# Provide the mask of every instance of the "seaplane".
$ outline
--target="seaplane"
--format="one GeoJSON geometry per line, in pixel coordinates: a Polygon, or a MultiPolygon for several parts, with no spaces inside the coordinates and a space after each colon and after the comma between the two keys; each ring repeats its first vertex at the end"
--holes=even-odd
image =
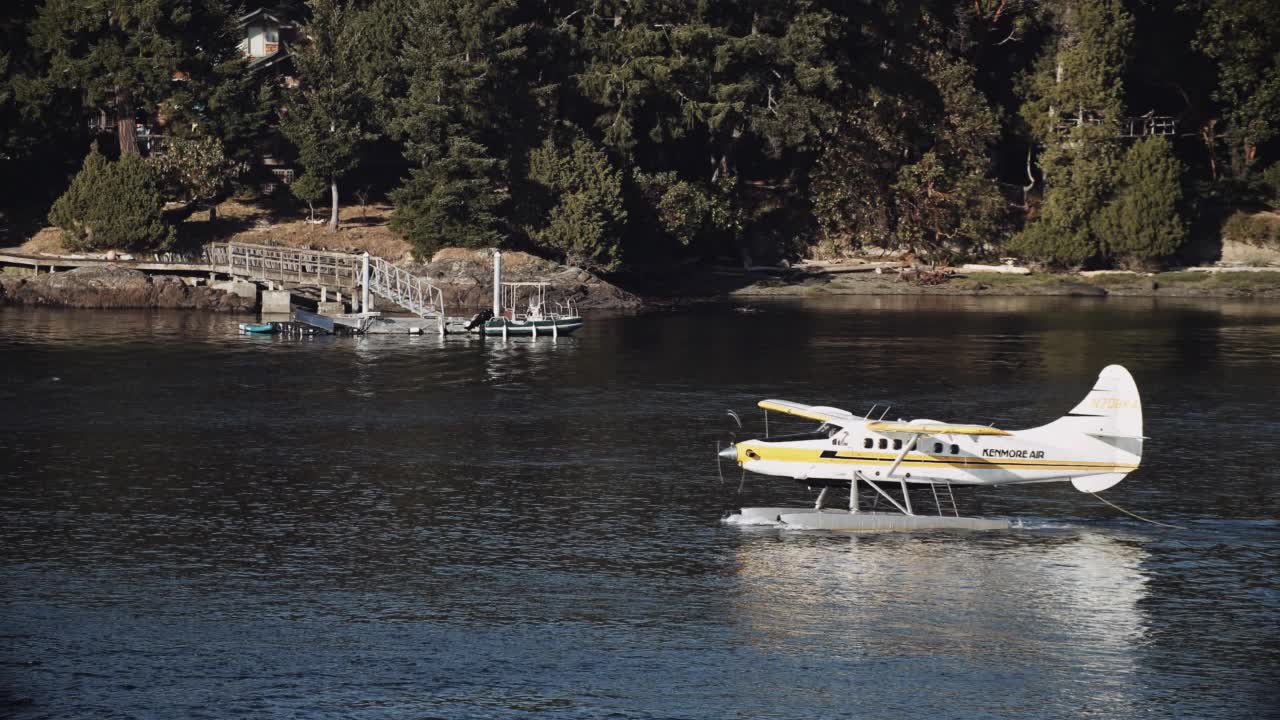
{"type": "Polygon", "coordinates": [[[841,409],[772,399],[757,403],[765,412],[766,437],[731,443],[717,452],[717,462],[734,461],[746,472],[789,478],[820,491],[813,508],[759,507],[743,508],[735,521],[744,524],[773,524],[803,530],[869,531],[935,529],[1003,529],[1011,526],[1010,519],[959,517],[952,486],[992,486],[1069,481],[1080,492],[1099,493],[1115,485],[1140,466],[1143,448],[1143,417],[1139,393],[1132,375],[1120,365],[1104,367],[1089,393],[1068,414],[1045,425],[1023,430],[1003,430],[991,425],[947,423],[928,419],[885,421],[886,413],[857,415],[841,409]],[[768,414],[772,411],[820,423],[810,432],[768,436],[768,414]],[[847,508],[826,507],[831,489],[850,491],[847,508]],[[923,506],[913,504],[910,488],[926,488],[930,491],[923,506]],[[886,511],[876,511],[883,500],[886,511]]]}

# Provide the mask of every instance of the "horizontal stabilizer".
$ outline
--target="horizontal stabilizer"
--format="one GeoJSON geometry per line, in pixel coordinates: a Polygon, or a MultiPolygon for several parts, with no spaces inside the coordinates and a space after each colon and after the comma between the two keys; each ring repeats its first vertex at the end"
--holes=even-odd
{"type": "Polygon", "coordinates": [[[1115,485],[1125,478],[1128,473],[1105,473],[1101,474],[1078,477],[1071,480],[1073,486],[1078,490],[1082,492],[1095,493],[1105,490],[1115,485]]]}
{"type": "Polygon", "coordinates": [[[953,434],[958,435],[989,436],[1010,436],[1009,432],[988,426],[978,425],[939,423],[926,421],[922,422],[873,422],[867,423],[866,428],[871,431],[885,433],[905,433],[935,435],[953,434]]]}
{"type": "Polygon", "coordinates": [[[1111,432],[1089,432],[1084,434],[1094,437],[1105,439],[1143,440],[1151,439],[1149,437],[1140,435],[1134,435],[1111,432]]]}

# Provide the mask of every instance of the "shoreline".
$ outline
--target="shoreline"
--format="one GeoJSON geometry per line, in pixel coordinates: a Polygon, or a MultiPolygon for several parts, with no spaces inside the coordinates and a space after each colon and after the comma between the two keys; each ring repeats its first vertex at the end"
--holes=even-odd
{"type": "Polygon", "coordinates": [[[971,272],[953,276],[937,284],[922,284],[897,278],[896,274],[853,273],[837,275],[827,273],[751,278],[749,282],[724,292],[725,299],[871,295],[900,295],[1024,297],[1047,296],[1078,297],[1126,297],[1243,298],[1267,299],[1280,298],[1280,267],[1234,272],[1229,271],[1183,270],[1150,274],[1110,273],[1089,276],[1071,273],[1050,273],[1017,275],[994,272],[971,272]]]}
{"type": "MultiPolygon", "coordinates": [[[[828,267],[737,271],[700,269],[675,276],[667,274],[624,278],[614,283],[574,268],[540,264],[528,274],[546,274],[560,292],[575,298],[582,308],[637,311],[671,309],[690,304],[793,298],[853,296],[1060,297],[1134,297],[1280,299],[1280,268],[1185,270],[1150,274],[1124,273],[1073,274],[1069,273],[1014,274],[998,272],[968,272],[930,283],[901,279],[894,267],[881,273],[828,267]]],[[[258,312],[258,302],[202,284],[190,284],[174,276],[147,273],[122,267],[101,266],[40,275],[0,273],[0,304],[88,309],[181,309],[240,314],[258,312]]],[[[447,267],[434,263],[419,267],[452,298],[458,313],[467,313],[492,292],[483,287],[483,269],[464,262],[447,267]]]]}

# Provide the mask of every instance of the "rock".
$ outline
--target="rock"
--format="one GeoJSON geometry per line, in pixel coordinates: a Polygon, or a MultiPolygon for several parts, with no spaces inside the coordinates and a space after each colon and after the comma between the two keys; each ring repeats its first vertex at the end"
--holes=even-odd
{"type": "Polygon", "coordinates": [[[254,300],[207,287],[193,287],[174,277],[158,277],[153,280],[142,272],[117,266],[104,265],[83,267],[67,272],[20,278],[0,278],[0,303],[54,306],[78,308],[184,308],[231,312],[245,312],[253,310],[256,305],[254,300]]]}
{"type": "MultiPolygon", "coordinates": [[[[548,292],[551,303],[570,298],[581,308],[636,308],[643,304],[640,298],[619,288],[578,267],[561,266],[522,252],[503,251],[503,280],[511,282],[546,281],[551,285],[548,292]]],[[[492,299],[492,251],[446,248],[437,252],[430,263],[401,266],[417,276],[428,278],[444,292],[446,308],[466,309],[487,306],[492,299]]]]}
{"type": "Polygon", "coordinates": [[[1067,295],[1074,297],[1104,297],[1108,295],[1107,290],[1098,286],[1082,283],[1062,283],[1062,289],[1065,290],[1067,295]]]}

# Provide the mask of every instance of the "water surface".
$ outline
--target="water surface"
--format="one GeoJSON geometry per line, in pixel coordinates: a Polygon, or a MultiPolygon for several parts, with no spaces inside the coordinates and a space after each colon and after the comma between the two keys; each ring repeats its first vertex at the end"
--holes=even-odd
{"type": "Polygon", "coordinates": [[[1280,307],[1252,302],[1090,299],[847,298],[823,302],[758,304],[754,313],[716,306],[679,314],[597,316],[574,338],[498,341],[461,337],[276,338],[238,335],[234,318],[178,313],[0,310],[0,714],[26,718],[323,717],[384,718],[1275,717],[1280,706],[1280,417],[1280,307]],[[1119,505],[1186,530],[1143,525],[1062,484],[960,493],[961,512],[1017,516],[1020,530],[848,536],[725,525],[721,516],[740,505],[808,504],[813,495],[792,482],[750,475],[738,496],[736,468],[719,484],[713,454],[735,408],[753,431],[763,428],[755,400],[776,397],[861,411],[892,402],[891,415],[1028,427],[1060,416],[1086,394],[1100,368],[1115,361],[1131,369],[1143,395],[1149,441],[1142,469],[1105,495],[1119,505]]]}

